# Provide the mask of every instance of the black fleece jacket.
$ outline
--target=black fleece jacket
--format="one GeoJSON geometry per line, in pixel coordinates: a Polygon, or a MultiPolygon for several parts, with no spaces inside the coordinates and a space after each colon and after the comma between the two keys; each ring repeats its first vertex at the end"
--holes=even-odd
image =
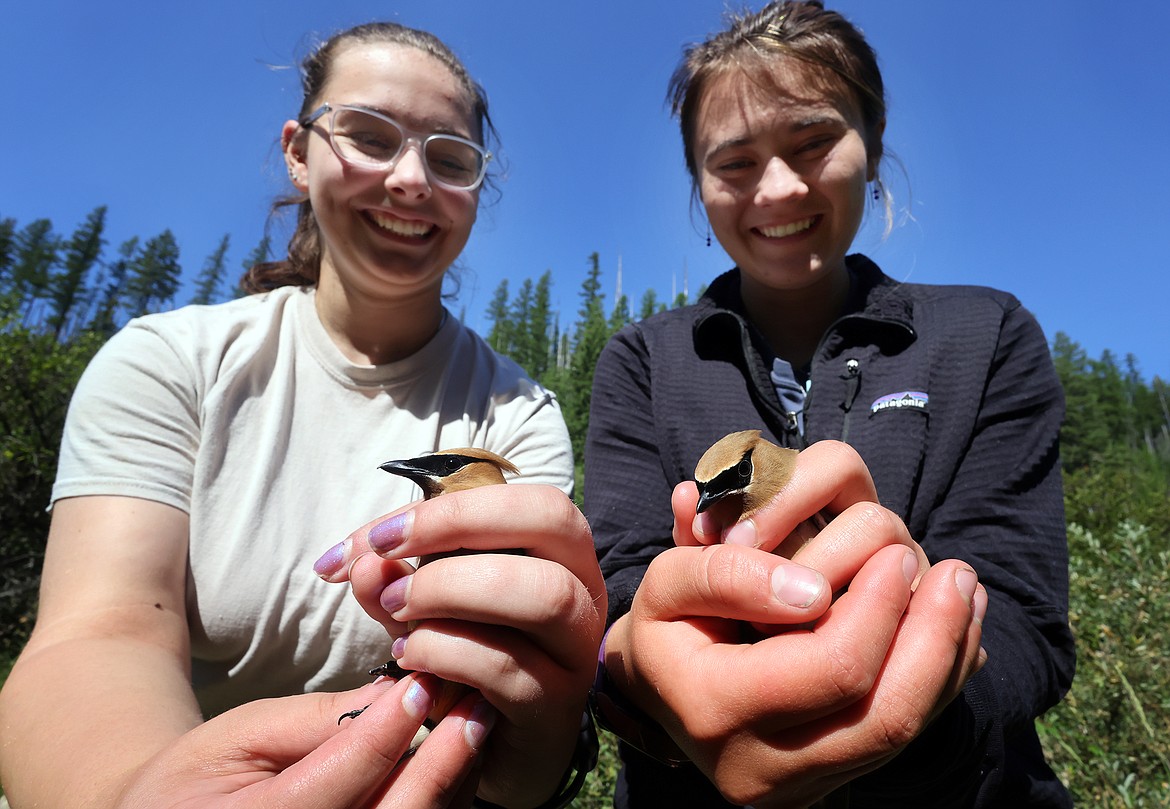
{"type": "MultiPolygon", "coordinates": [[[[989,662],[939,718],[893,762],[849,785],[849,806],[1072,806],[1070,797],[1043,759],[1033,720],[1061,699],[1072,681],[1076,654],[1068,623],[1068,569],[1058,442],[1064,401],[1043,334],[1033,317],[1009,294],[984,288],[903,284],[892,281],[863,255],[848,257],[852,283],[848,311],[827,331],[812,361],[803,439],[790,425],[769,378],[770,361],[762,340],[743,314],[737,269],[718,277],[698,303],[632,324],[613,337],[596,366],[585,460],[585,506],[609,592],[610,623],[626,611],[652,557],[672,545],[670,495],[676,483],[692,478],[696,462],[708,446],[728,432],[756,427],[779,445],[798,447],[826,438],[848,441],[867,463],[883,505],[899,514],[932,561],[957,557],[973,565],[990,598],[982,635],[989,662]]],[[[615,807],[726,805],[695,768],[670,769],[625,747],[615,807]]]]}

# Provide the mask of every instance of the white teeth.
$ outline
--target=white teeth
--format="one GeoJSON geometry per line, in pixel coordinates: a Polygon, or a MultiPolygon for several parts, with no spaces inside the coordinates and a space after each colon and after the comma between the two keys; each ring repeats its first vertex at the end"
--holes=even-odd
{"type": "Polygon", "coordinates": [[[413,237],[426,236],[432,229],[432,225],[418,221],[408,221],[370,211],[370,218],[380,227],[398,235],[413,237]]]}
{"type": "Polygon", "coordinates": [[[813,222],[813,218],[809,218],[781,226],[760,228],[761,232],[768,238],[780,238],[792,235],[810,228],[813,222]]]}

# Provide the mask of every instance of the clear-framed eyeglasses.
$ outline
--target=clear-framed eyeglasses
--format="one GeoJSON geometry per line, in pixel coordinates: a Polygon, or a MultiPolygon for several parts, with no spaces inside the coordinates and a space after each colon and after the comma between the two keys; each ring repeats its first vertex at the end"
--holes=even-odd
{"type": "Polygon", "coordinates": [[[306,129],[324,116],[328,116],[329,141],[334,152],[341,160],[356,167],[389,172],[410,142],[418,146],[429,180],[441,186],[456,190],[473,190],[482,183],[491,154],[477,143],[454,135],[435,133],[427,135],[410,131],[388,116],[363,107],[325,103],[301,121],[300,125],[306,129]]]}

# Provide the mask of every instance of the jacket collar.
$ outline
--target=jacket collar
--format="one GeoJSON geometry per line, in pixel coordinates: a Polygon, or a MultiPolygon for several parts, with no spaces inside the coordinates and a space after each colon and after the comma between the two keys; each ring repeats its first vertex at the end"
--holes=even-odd
{"type": "MultiPolygon", "coordinates": [[[[827,330],[826,339],[835,334],[845,339],[862,326],[876,343],[904,345],[914,340],[913,315],[913,300],[907,286],[894,281],[884,274],[876,264],[861,254],[852,254],[845,259],[852,279],[845,313],[827,330]]],[[[728,330],[738,333],[745,357],[755,353],[761,356],[769,354],[759,333],[747,318],[740,291],[740,272],[737,267],[715,278],[697,304],[694,331],[696,345],[702,345],[710,338],[729,338],[728,330]]],[[[837,340],[823,340],[822,349],[830,343],[841,343],[837,340]]]]}

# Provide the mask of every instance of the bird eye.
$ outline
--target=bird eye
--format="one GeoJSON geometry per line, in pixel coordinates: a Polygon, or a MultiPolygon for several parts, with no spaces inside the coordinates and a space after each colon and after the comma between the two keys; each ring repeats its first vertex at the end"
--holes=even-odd
{"type": "Polygon", "coordinates": [[[445,473],[449,474],[459,470],[463,464],[462,460],[455,456],[449,456],[444,462],[445,473]]]}
{"type": "Polygon", "coordinates": [[[751,462],[748,458],[744,458],[738,465],[737,469],[737,473],[741,480],[745,482],[750,482],[752,474],[752,466],[751,462]]]}

